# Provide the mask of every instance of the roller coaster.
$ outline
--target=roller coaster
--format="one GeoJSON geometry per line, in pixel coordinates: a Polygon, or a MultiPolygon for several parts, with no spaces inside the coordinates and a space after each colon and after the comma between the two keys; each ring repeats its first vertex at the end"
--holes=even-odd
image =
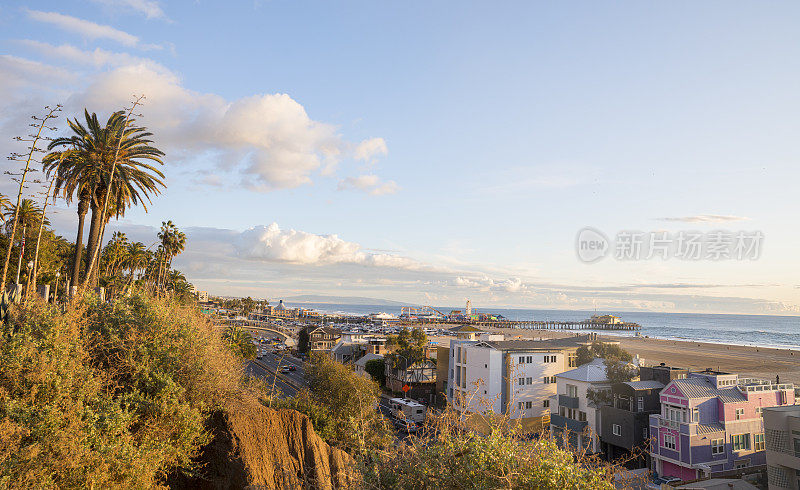
{"type": "Polygon", "coordinates": [[[409,306],[403,306],[401,309],[400,319],[421,318],[429,318],[446,319],[448,316],[437,309],[430,306],[423,306],[419,307],[409,306]]]}

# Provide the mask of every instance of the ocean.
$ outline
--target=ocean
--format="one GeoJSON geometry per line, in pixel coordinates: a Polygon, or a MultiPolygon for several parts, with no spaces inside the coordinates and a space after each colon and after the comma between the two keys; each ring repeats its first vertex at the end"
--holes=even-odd
{"type": "MultiPolygon", "coordinates": [[[[672,313],[598,311],[596,315],[609,314],[621,317],[623,321],[637,323],[641,326],[640,335],[654,338],[791,349],[800,350],[800,317],[796,316],[672,313]]],[[[511,320],[564,321],[579,321],[588,319],[595,311],[487,308],[475,310],[500,314],[511,320]]],[[[317,303],[293,303],[288,306],[301,306],[322,312],[361,315],[382,312],[400,315],[399,307],[382,305],[317,303]]],[[[603,335],[633,336],[634,332],[620,331],[602,331],[603,335]]],[[[438,310],[445,312],[458,308],[443,307],[438,310]]]]}

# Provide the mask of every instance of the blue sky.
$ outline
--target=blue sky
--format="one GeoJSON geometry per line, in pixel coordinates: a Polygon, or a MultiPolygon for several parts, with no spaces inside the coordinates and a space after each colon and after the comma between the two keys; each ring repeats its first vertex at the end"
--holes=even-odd
{"type": "MultiPolygon", "coordinates": [[[[21,118],[46,103],[63,102],[68,116],[85,107],[104,116],[124,105],[134,91],[148,96],[143,119],[167,153],[168,188],[146,213],[133,209],[117,226],[144,241],[165,218],[190,232],[189,248],[177,263],[195,284],[214,293],[269,297],[316,294],[368,296],[453,306],[470,297],[476,305],[797,314],[798,310],[797,202],[800,58],[800,7],[796,3],[694,2],[649,3],[633,2],[438,2],[160,2],[153,0],[99,0],[84,2],[7,2],[0,8],[1,88],[8,97],[0,112],[3,151],[15,150],[8,137],[19,133],[21,118]],[[587,225],[613,236],[620,230],[762,231],[765,238],[759,259],[748,261],[603,261],[588,266],[575,257],[575,235],[587,225]]],[[[55,221],[66,236],[74,234],[74,211],[64,209],[55,221]]]]}

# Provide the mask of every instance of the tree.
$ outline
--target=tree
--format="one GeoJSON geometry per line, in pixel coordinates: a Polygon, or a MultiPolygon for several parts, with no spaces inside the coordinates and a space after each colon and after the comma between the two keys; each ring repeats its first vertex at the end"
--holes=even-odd
{"type": "Polygon", "coordinates": [[[308,331],[308,327],[301,329],[298,333],[298,352],[305,353],[307,354],[310,350],[310,337],[308,331]]]}
{"type": "MultiPolygon", "coordinates": [[[[582,365],[596,358],[603,359],[606,371],[606,376],[611,384],[630,381],[638,377],[639,373],[638,367],[630,363],[633,356],[617,344],[595,341],[589,346],[581,346],[577,351],[577,365],[582,365]]],[[[597,406],[610,403],[611,399],[611,393],[609,389],[588,389],[587,398],[597,406]]]]}
{"type": "Polygon", "coordinates": [[[11,206],[11,202],[7,196],[0,194],[0,222],[1,220],[4,224],[6,220],[6,212],[11,206]]]}
{"type": "Polygon", "coordinates": [[[230,326],[226,328],[223,338],[228,344],[232,351],[241,357],[248,360],[255,359],[257,352],[257,348],[253,342],[251,334],[245,331],[240,326],[230,326]]]}
{"type": "Polygon", "coordinates": [[[387,356],[394,368],[406,368],[426,359],[426,350],[428,342],[427,336],[423,330],[419,328],[410,329],[404,328],[396,335],[390,336],[386,346],[395,350],[387,356]]]}
{"type": "Polygon", "coordinates": [[[595,341],[589,346],[582,346],[577,349],[576,353],[577,357],[576,361],[578,366],[585,364],[596,358],[610,359],[614,359],[627,362],[631,362],[632,355],[615,343],[606,343],[599,341],[595,341]]]}
{"type": "Polygon", "coordinates": [[[386,372],[385,371],[385,361],[382,359],[373,359],[368,361],[365,365],[365,370],[372,378],[375,381],[381,386],[385,385],[386,372]]]}
{"type": "MultiPolygon", "coordinates": [[[[61,111],[61,104],[54,107],[46,106],[47,114],[43,117],[32,116],[32,119],[38,122],[30,124],[36,129],[36,134],[29,134],[30,139],[24,139],[18,136],[16,141],[23,141],[30,144],[27,154],[13,153],[8,159],[25,163],[19,174],[11,174],[19,176],[13,179],[19,182],[17,201],[16,208],[19,209],[26,180],[27,175],[31,169],[30,166],[32,162],[37,162],[35,157],[38,152],[44,151],[38,147],[38,144],[45,139],[42,131],[55,129],[47,126],[48,121],[57,117],[56,113],[61,111]]],[[[0,276],[0,293],[5,292],[7,274],[12,251],[13,241],[13,237],[15,236],[18,223],[18,217],[15,212],[11,228],[11,239],[8,244],[4,262],[2,276],[0,276]]]]}
{"type": "MultiPolygon", "coordinates": [[[[94,261],[94,255],[99,252],[99,244],[105,224],[111,214],[122,216],[128,206],[141,204],[147,210],[145,201],[150,202],[150,195],[160,193],[160,188],[165,187],[163,173],[146,160],[162,165],[163,152],[150,145],[152,134],[142,127],[132,126],[125,113],[121,111],[113,113],[103,127],[95,114],[90,115],[86,109],[84,115],[86,127],[77,120],[67,120],[73,136],[57,138],[49,145],[48,150],[70,146],[69,154],[63,157],[61,151],[53,151],[44,158],[43,162],[46,173],[55,175],[55,193],[60,192],[68,202],[77,195],[81,203],[87,203],[92,212],[87,248],[89,255],[89,267],[94,261]],[[113,212],[106,215],[106,203],[113,212]],[[104,202],[108,196],[111,202],[104,202]]],[[[82,235],[77,240],[75,263],[80,263],[82,235]]],[[[86,212],[84,205],[82,216],[79,202],[79,232],[86,212]]]]}
{"type": "Polygon", "coordinates": [[[329,442],[339,446],[357,456],[363,456],[372,450],[386,447],[390,440],[390,434],[385,422],[377,410],[379,388],[375,382],[362,376],[357,375],[348,367],[331,359],[329,355],[315,354],[312,358],[312,362],[305,367],[305,375],[314,402],[325,409],[332,419],[336,422],[332,438],[329,442]]]}

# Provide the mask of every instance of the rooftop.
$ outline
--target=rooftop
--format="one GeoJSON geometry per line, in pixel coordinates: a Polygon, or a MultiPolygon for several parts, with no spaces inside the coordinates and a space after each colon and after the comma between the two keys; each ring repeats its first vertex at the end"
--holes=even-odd
{"type": "Polygon", "coordinates": [[[591,343],[590,335],[571,337],[556,339],[534,340],[513,340],[491,341],[482,341],[475,345],[484,346],[500,350],[509,351],[525,352],[530,351],[548,351],[556,349],[571,348],[576,348],[591,343]]]}
{"type": "Polygon", "coordinates": [[[671,383],[675,386],[688,398],[709,398],[718,397],[723,403],[738,402],[746,401],[745,396],[734,386],[727,388],[719,388],[707,378],[699,376],[683,379],[673,380],[671,383]]]}
{"type": "Polygon", "coordinates": [[[635,390],[658,389],[662,389],[664,386],[664,384],[658,381],[652,380],[645,380],[643,381],[631,381],[623,383],[629,386],[635,390]]]}
{"type": "Polygon", "coordinates": [[[606,368],[604,359],[596,358],[590,362],[582,365],[577,368],[556,375],[557,378],[561,378],[578,381],[582,381],[592,383],[598,383],[607,382],[606,368]]]}
{"type": "Polygon", "coordinates": [[[365,367],[367,362],[372,361],[370,360],[382,359],[385,357],[384,356],[377,354],[372,353],[368,353],[363,356],[354,363],[354,364],[359,366],[361,367],[365,367]]]}

